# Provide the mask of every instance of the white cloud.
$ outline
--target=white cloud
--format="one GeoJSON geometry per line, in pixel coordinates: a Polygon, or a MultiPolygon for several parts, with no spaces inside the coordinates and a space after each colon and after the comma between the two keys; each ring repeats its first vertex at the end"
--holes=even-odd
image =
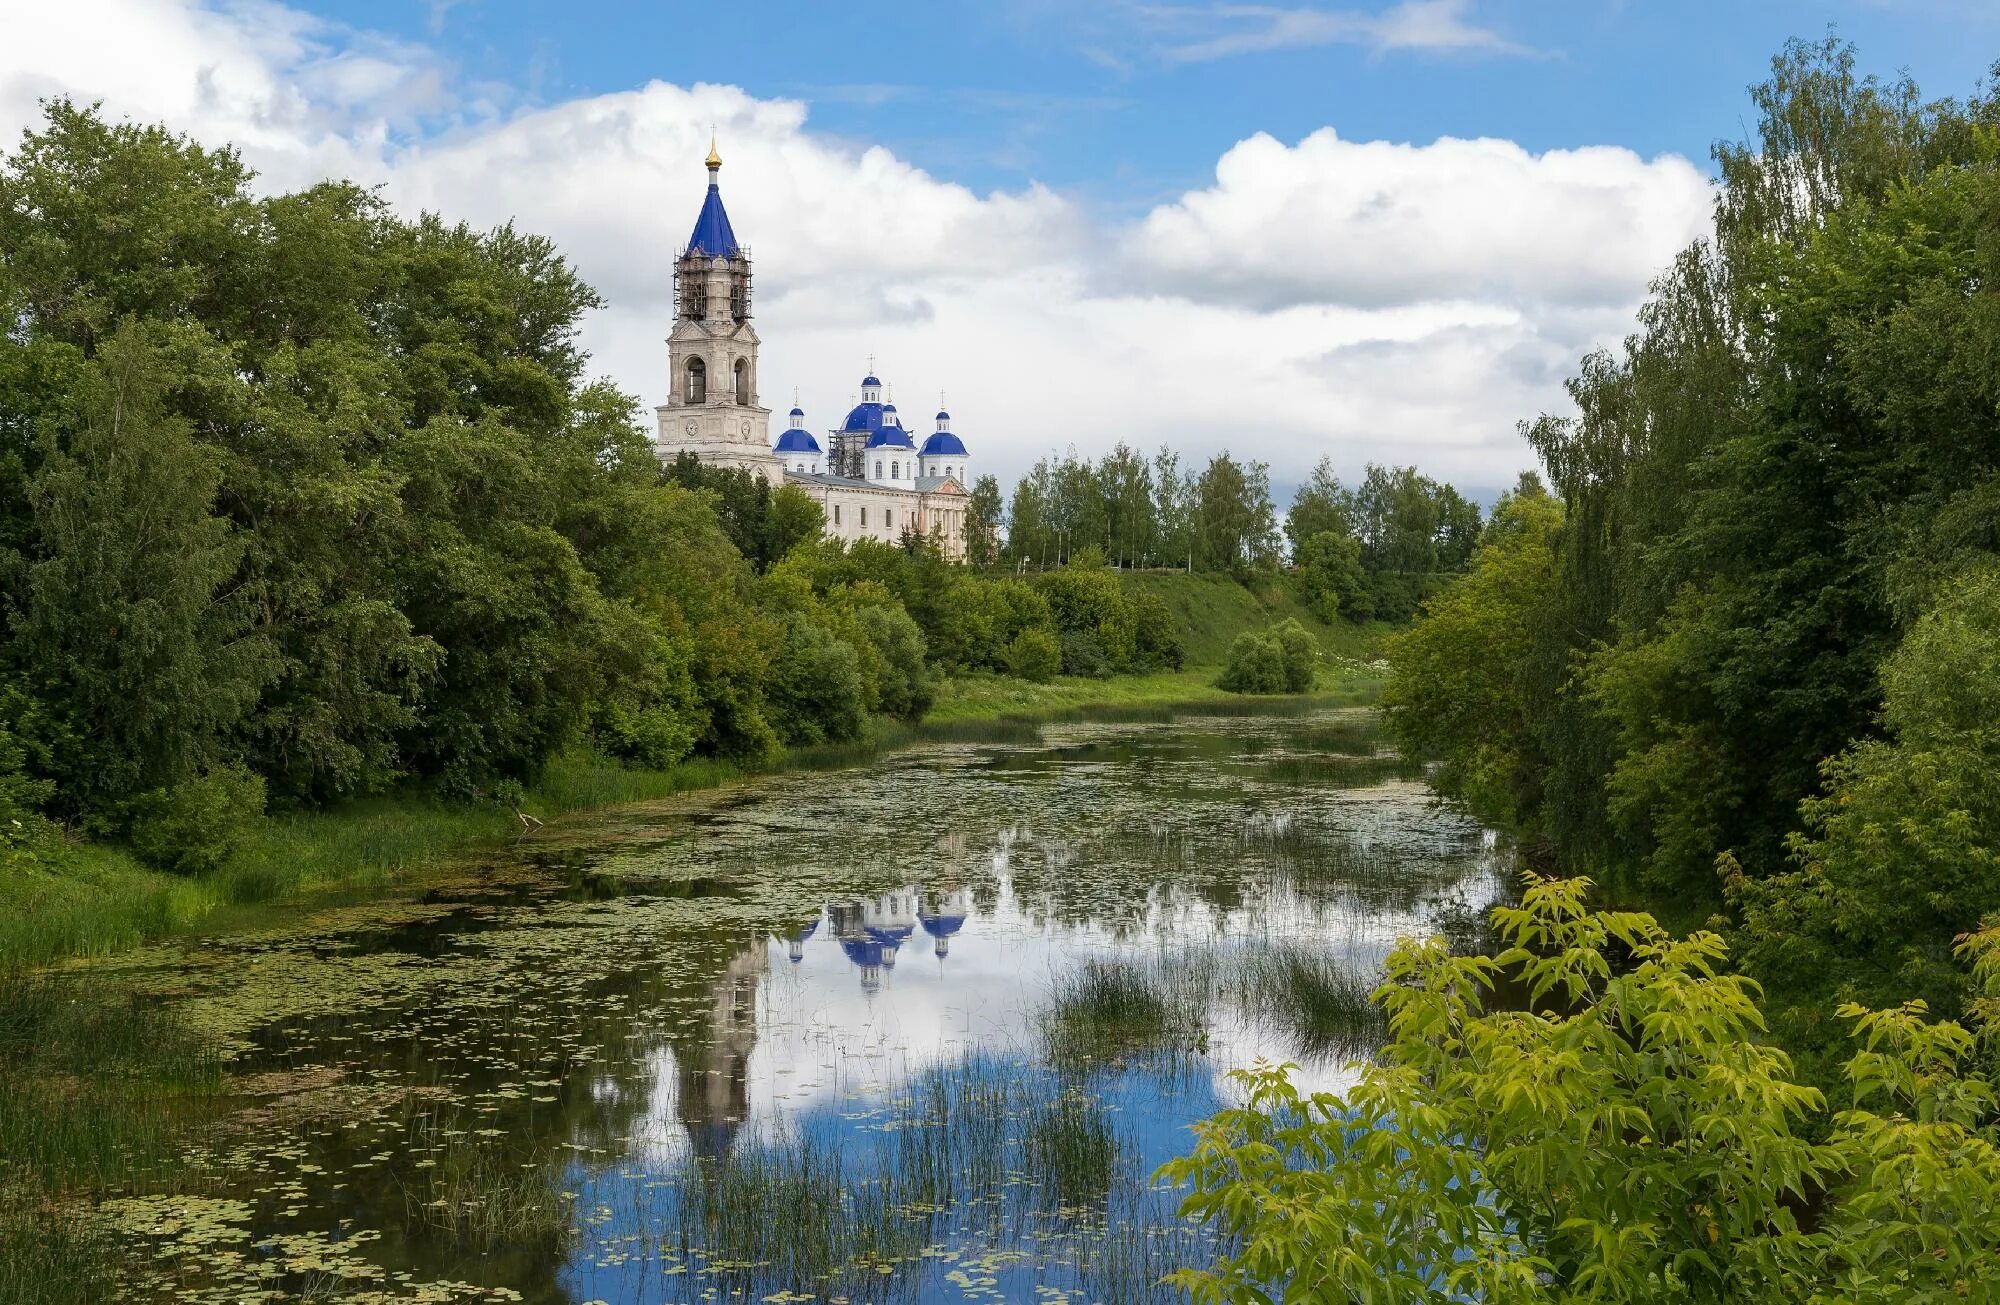
{"type": "Polygon", "coordinates": [[[1381,11],[1242,4],[1156,6],[1140,11],[1156,26],[1184,34],[1160,47],[1158,54],[1167,63],[1195,63],[1245,54],[1342,44],[1360,46],[1379,52],[1406,50],[1523,54],[1533,52],[1466,18],[1470,0],[1405,0],[1381,11]]]}
{"type": "Polygon", "coordinates": [[[1413,462],[1469,487],[1504,485],[1530,457],[1513,432],[1516,419],[1564,402],[1559,380],[1583,351],[1628,332],[1647,279],[1706,222],[1708,182],[1686,161],[1602,148],[1531,154],[1506,141],[1346,142],[1327,129],[1291,146],[1257,135],[1222,156],[1215,182],[1128,224],[1110,224],[1042,186],[983,194],[926,173],[890,153],[811,132],[804,103],[754,97],[732,86],[660,84],[520,111],[503,88],[464,86],[434,51],[343,29],[266,2],[220,11],[186,0],[72,0],[8,13],[0,63],[0,133],[32,124],[37,96],[62,93],[239,147],[275,190],[331,173],[382,186],[393,204],[549,234],[611,302],[584,331],[600,367],[651,405],[663,392],[672,261],[700,204],[710,122],[719,130],[729,213],[756,258],[767,403],[783,411],[796,387],[816,428],[837,423],[871,352],[909,418],[926,418],[941,388],[983,466],[1009,478],[1049,448],[1171,443],[1196,457],[1225,447],[1269,461],[1280,486],[1297,480],[1323,452],[1348,472],[1370,459],[1413,462]]]}
{"type": "Polygon", "coordinates": [[[1215,185],[1154,209],[1126,241],[1127,276],[1141,283],[1174,283],[1193,296],[1264,306],[1323,301],[1380,305],[1466,296],[1518,304],[1553,303],[1630,307],[1636,289],[1705,221],[1711,208],[1708,182],[1690,163],[1672,156],[1649,161],[1621,148],[1599,147],[1531,154],[1512,141],[1442,139],[1427,145],[1344,141],[1329,126],[1288,147],[1262,133],[1229,149],[1217,165],[1215,185]]]}

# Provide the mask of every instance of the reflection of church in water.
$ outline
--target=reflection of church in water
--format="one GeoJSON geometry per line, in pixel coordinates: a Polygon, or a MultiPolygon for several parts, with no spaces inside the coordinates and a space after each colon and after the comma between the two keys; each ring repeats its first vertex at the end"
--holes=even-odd
{"type": "MultiPolygon", "coordinates": [[[[760,934],[740,944],[711,988],[711,1000],[697,1043],[675,1047],[678,1111],[695,1155],[715,1160],[725,1156],[749,1110],[749,1061],[757,1045],[758,993],[769,971],[769,941],[760,934]]],[[[783,936],[791,962],[803,961],[805,945],[825,924],[831,936],[858,971],[861,991],[872,996],[880,990],[885,973],[893,970],[903,947],[922,931],[940,962],[949,955],[951,938],[963,929],[971,909],[971,893],[963,888],[945,890],[902,887],[868,899],[842,899],[829,902],[821,916],[783,936]]]]}

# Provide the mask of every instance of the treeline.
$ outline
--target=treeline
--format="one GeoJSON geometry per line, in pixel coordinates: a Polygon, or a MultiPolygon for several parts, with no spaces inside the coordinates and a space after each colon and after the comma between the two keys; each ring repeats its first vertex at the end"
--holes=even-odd
{"type": "Polygon", "coordinates": [[[578,746],[632,765],[664,768],[693,755],[759,763],[781,747],[857,737],[871,713],[921,717],[942,669],[985,668],[1038,679],[1179,665],[1182,635],[1163,605],[1086,564],[1024,580],[984,578],[944,562],[927,540],[843,547],[823,540],[819,509],[797,490],[685,461],[661,472],[632,398],[587,377],[576,326],[599,299],[544,239],[394,215],[373,193],[340,181],[261,198],[237,155],[57,102],[0,172],[0,548],[0,853],[33,857],[60,848],[59,824],[126,841],[152,863],[192,872],[218,865],[260,810],[305,808],[412,785],[447,796],[509,799],[556,754],[578,746]]]}
{"type": "Polygon", "coordinates": [[[1309,598],[1323,618],[1407,620],[1444,578],[1462,569],[1482,528],[1480,509],[1453,489],[1407,468],[1369,466],[1361,485],[1345,488],[1324,458],[1297,492],[1280,529],[1266,464],[1217,453],[1199,472],[1184,470],[1178,454],[1164,447],[1148,459],[1121,442],[1093,463],[1071,453],[1043,458],[1016,484],[1004,522],[1004,547],[993,525],[1000,492],[992,477],[982,477],[971,513],[982,528],[971,554],[976,561],[1007,561],[1018,569],[1058,567],[1086,549],[1117,566],[1166,567],[1246,575],[1291,564],[1301,574],[1309,598]]]}
{"type": "Polygon", "coordinates": [[[1540,838],[1566,866],[1601,871],[1636,891],[1725,919],[1737,959],[1767,990],[1776,1031],[1830,1082],[1843,1000],[1879,1007],[1917,999],[1942,1017],[1965,1013],[1972,991],[1954,943],[2000,913],[2000,387],[1998,97],[1925,102],[1913,84],[1858,78],[1850,48],[1833,42],[1789,47],[1755,95],[1756,138],[1716,150],[1722,180],[1713,235],[1685,251],[1662,277],[1624,349],[1591,357],[1571,384],[1579,415],[1541,418],[1525,430],[1549,471],[1554,499],[1524,494],[1498,512],[1472,571],[1395,650],[1389,711],[1406,747],[1442,762],[1441,782],[1486,813],[1540,838]]]}
{"type": "MultiPolygon", "coordinates": [[[[0,566],[0,852],[56,847],[51,820],[127,841],[152,862],[189,871],[216,864],[254,814],[417,784],[445,794],[508,796],[559,750],[582,744],[637,765],[666,766],[695,753],[756,761],[781,745],[857,733],[867,711],[920,714],[931,675],[922,635],[903,603],[881,584],[827,585],[808,602],[757,571],[723,529],[741,520],[726,486],[692,487],[661,475],[630,397],[586,379],[575,326],[598,298],[542,239],[392,215],[372,193],[342,182],[260,199],[235,154],[56,103],[0,170],[0,566]]],[[[818,536],[817,509],[784,500],[759,547],[818,536]]]]}

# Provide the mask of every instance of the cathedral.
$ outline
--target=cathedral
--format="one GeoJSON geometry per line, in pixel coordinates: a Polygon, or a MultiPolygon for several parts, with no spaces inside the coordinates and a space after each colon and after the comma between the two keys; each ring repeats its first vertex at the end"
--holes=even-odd
{"type": "Polygon", "coordinates": [[[896,544],[911,535],[933,539],[948,559],[963,560],[970,479],[967,449],[944,410],[936,413],[936,428],[918,444],[872,372],[861,381],[861,399],[822,446],[795,404],[786,428],[773,443],[769,429],[770,410],[759,403],[758,335],[751,324],[752,273],[749,252],[735,237],[719,192],[720,158],[713,145],[707,157],[708,189],[689,241],[675,267],[675,322],[667,338],[670,374],[668,401],[658,407],[657,454],[664,466],[686,452],[709,464],[746,469],[778,485],[795,485],[822,508],[827,536],[847,542],[868,538],[896,544]]]}

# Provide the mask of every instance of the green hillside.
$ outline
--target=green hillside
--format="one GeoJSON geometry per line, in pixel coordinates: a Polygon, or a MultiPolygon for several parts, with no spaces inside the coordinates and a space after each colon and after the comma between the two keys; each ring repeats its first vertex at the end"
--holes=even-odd
{"type": "Polygon", "coordinates": [[[1232,641],[1244,631],[1259,630],[1289,617],[1298,619],[1318,636],[1327,654],[1372,660],[1383,635],[1393,627],[1381,622],[1358,624],[1342,620],[1331,625],[1321,620],[1291,593],[1287,576],[1264,577],[1245,585],[1223,574],[1163,571],[1128,571],[1122,576],[1128,591],[1145,591],[1157,597],[1179,618],[1185,628],[1187,660],[1190,666],[1220,666],[1232,641]]]}

